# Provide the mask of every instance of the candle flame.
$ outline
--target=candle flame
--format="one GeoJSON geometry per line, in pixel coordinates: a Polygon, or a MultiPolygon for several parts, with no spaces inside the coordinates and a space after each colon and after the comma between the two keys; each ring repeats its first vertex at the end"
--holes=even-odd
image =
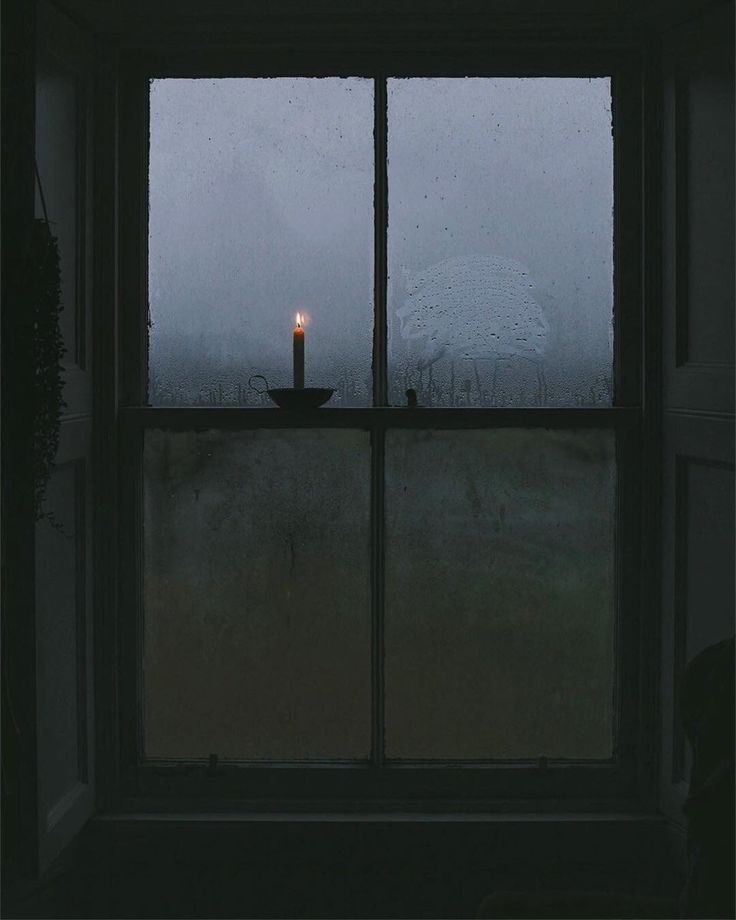
{"type": "Polygon", "coordinates": [[[296,324],[299,329],[303,326],[303,321],[301,313],[297,312],[296,317],[296,324]]]}

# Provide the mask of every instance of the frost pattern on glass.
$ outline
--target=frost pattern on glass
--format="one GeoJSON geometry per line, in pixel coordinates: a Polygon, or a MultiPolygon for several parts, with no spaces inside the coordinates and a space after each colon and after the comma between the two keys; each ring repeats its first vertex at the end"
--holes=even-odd
{"type": "Polygon", "coordinates": [[[370,756],[369,440],[367,433],[350,431],[147,432],[145,435],[145,577],[144,696],[145,754],[152,758],[218,757],[251,760],[350,759],[370,756]]]}
{"type": "Polygon", "coordinates": [[[391,431],[387,436],[386,523],[387,541],[385,647],[386,751],[388,758],[493,759],[557,758],[604,759],[611,757],[614,662],[614,558],[615,452],[612,432],[513,430],[446,432],[391,431]]]}
{"type": "Polygon", "coordinates": [[[389,386],[391,403],[404,405],[406,388],[416,389],[421,406],[608,406],[613,402],[613,151],[609,78],[434,78],[388,80],[389,282],[389,386]]]}
{"type": "Polygon", "coordinates": [[[306,316],[306,385],[335,387],[330,405],[359,406],[371,404],[373,313],[373,81],[356,78],[227,79],[157,79],[150,86],[149,249],[150,356],[149,361],[149,401],[154,405],[273,405],[247,386],[251,374],[264,374],[271,387],[292,386],[292,332],[297,310],[306,316]]]}

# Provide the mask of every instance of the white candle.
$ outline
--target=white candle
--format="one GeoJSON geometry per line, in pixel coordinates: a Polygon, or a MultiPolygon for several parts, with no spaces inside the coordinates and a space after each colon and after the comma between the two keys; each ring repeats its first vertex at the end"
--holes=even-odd
{"type": "Polygon", "coordinates": [[[293,333],[293,384],[294,388],[304,388],[304,335],[303,320],[300,313],[296,313],[296,327],[293,333]]]}

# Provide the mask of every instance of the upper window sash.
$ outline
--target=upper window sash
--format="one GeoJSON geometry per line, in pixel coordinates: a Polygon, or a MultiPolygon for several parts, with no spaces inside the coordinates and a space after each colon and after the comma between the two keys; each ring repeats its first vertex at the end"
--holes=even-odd
{"type": "MultiPolygon", "coordinates": [[[[615,305],[614,366],[615,388],[614,405],[638,406],[641,377],[639,261],[627,257],[640,235],[633,219],[636,211],[638,164],[633,163],[638,138],[636,113],[638,109],[631,76],[621,67],[607,67],[612,72],[614,155],[614,295],[615,305]],[[622,234],[622,225],[628,226],[629,235],[622,234]],[[622,293],[631,295],[622,301],[622,293]]],[[[121,133],[121,187],[132,193],[137,185],[142,195],[123,194],[121,198],[121,269],[121,286],[127,300],[147,302],[146,268],[147,256],[135,242],[146,238],[146,213],[138,203],[147,199],[147,172],[139,156],[132,156],[133,150],[145,147],[148,129],[148,77],[130,75],[123,82],[121,111],[123,122],[131,129],[121,133]],[[131,233],[137,225],[139,233],[131,233]]],[[[376,157],[375,240],[375,266],[374,291],[375,313],[373,369],[374,403],[381,400],[386,383],[386,326],[380,319],[385,307],[386,254],[385,249],[385,197],[377,193],[387,180],[385,158],[376,157]]],[[[136,316],[127,311],[120,332],[125,359],[121,362],[122,404],[144,406],[146,326],[141,315],[136,316]]],[[[374,148],[386,149],[385,79],[375,77],[374,148]]],[[[561,71],[580,75],[580,69],[561,71]]]]}

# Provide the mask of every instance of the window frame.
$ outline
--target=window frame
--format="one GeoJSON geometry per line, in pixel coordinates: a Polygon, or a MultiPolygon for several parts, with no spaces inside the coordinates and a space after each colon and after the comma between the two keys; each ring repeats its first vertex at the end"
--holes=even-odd
{"type": "Polygon", "coordinates": [[[118,134],[114,152],[118,169],[117,366],[109,374],[118,394],[117,410],[108,413],[110,432],[118,445],[117,588],[114,638],[103,635],[104,660],[114,664],[114,678],[102,686],[102,708],[114,715],[115,730],[102,735],[100,755],[107,800],[136,809],[211,811],[345,810],[463,811],[556,810],[584,811],[641,806],[654,781],[649,754],[655,724],[651,691],[641,673],[654,626],[642,613],[641,549],[644,443],[642,240],[642,190],[643,146],[641,116],[642,63],[637,42],[555,41],[535,44],[524,38],[494,44],[477,35],[445,40],[350,41],[322,36],[290,48],[283,35],[230,50],[174,47],[164,51],[129,48],[121,55],[118,88],[118,134]],[[344,427],[371,432],[371,495],[372,669],[380,690],[373,689],[373,742],[381,732],[382,678],[383,472],[385,432],[391,428],[469,429],[501,427],[614,428],[618,469],[615,547],[616,622],[614,719],[615,749],[611,761],[445,761],[384,763],[380,757],[368,763],[209,764],[205,761],[139,762],[142,643],[142,437],[147,429],[344,427]],[[362,76],[376,80],[374,137],[376,154],[375,245],[374,407],[324,410],[304,414],[260,408],[154,408],[146,406],[148,81],[151,77],[362,76]],[[612,408],[489,409],[407,409],[386,406],[386,283],[387,273],[386,78],[413,76],[523,77],[528,76],[607,76],[611,77],[614,154],[614,400],[612,408]]]}

